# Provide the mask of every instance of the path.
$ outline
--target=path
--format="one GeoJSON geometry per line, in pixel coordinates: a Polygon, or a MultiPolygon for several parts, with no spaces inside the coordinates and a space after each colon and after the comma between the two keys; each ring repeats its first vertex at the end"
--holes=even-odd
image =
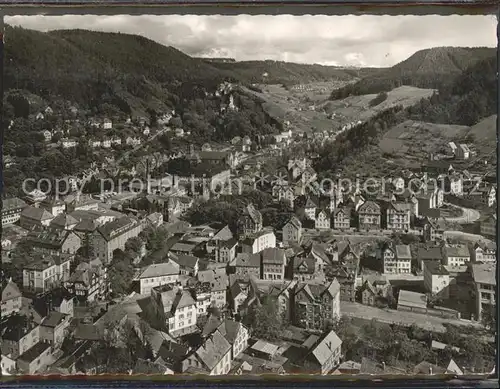
{"type": "Polygon", "coordinates": [[[460,231],[445,231],[444,234],[444,238],[449,238],[462,240],[469,241],[474,243],[479,242],[489,243],[493,243],[493,241],[480,235],[468,233],[460,231]]]}
{"type": "Polygon", "coordinates": [[[462,215],[457,217],[445,217],[445,220],[452,223],[463,224],[470,224],[480,219],[481,215],[479,211],[472,209],[458,206],[453,204],[447,203],[444,204],[448,206],[459,209],[461,209],[462,213],[462,215]]]}
{"type": "Polygon", "coordinates": [[[393,324],[402,324],[410,326],[410,325],[414,324],[426,330],[438,332],[445,332],[446,330],[443,324],[445,323],[464,326],[473,325],[479,329],[482,328],[479,324],[462,320],[436,317],[412,312],[405,312],[387,309],[382,309],[351,302],[341,301],[340,308],[343,315],[369,320],[375,319],[378,321],[393,324]]]}

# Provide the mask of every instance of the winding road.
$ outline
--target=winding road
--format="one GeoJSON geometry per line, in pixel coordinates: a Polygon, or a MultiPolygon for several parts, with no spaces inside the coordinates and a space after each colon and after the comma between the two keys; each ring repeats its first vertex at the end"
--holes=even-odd
{"type": "Polygon", "coordinates": [[[481,215],[479,211],[473,209],[462,207],[452,204],[448,203],[445,203],[445,205],[449,206],[454,208],[461,209],[462,213],[462,215],[461,216],[453,217],[445,217],[445,220],[449,222],[460,224],[468,224],[473,223],[478,220],[480,219],[481,215]]]}

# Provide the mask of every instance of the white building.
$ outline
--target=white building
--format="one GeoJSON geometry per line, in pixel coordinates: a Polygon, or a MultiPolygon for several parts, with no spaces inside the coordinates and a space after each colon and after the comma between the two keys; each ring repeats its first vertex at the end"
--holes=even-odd
{"type": "Polygon", "coordinates": [[[134,279],[139,282],[140,294],[143,295],[147,295],[151,293],[151,289],[158,286],[177,283],[179,276],[179,265],[170,260],[167,263],[153,264],[143,269],[139,275],[134,279]]]}
{"type": "Polygon", "coordinates": [[[253,254],[258,253],[262,251],[267,248],[276,248],[276,237],[272,229],[265,229],[250,236],[241,242],[242,252],[247,253],[253,254]]]}
{"type": "Polygon", "coordinates": [[[427,291],[434,295],[444,299],[449,299],[449,288],[451,279],[449,273],[444,266],[437,262],[431,261],[424,261],[424,285],[427,291]]]}

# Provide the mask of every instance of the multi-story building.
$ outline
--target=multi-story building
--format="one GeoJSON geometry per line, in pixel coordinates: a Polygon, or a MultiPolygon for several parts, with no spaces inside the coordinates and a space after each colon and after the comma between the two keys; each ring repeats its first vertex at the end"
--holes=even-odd
{"type": "Polygon", "coordinates": [[[235,239],[231,239],[229,240],[217,241],[217,247],[215,250],[215,261],[222,263],[230,263],[236,256],[236,250],[239,242],[235,239]]]}
{"type": "Polygon", "coordinates": [[[163,285],[151,289],[151,299],[153,307],[156,311],[158,316],[166,325],[168,329],[168,333],[173,336],[179,336],[196,331],[197,315],[197,305],[189,290],[185,290],[177,286],[163,285]]]}
{"type": "Polygon", "coordinates": [[[472,261],[477,262],[496,262],[496,243],[483,243],[477,242],[471,249],[471,257],[472,261]]]}
{"type": "Polygon", "coordinates": [[[49,226],[51,221],[55,218],[53,215],[43,208],[39,208],[30,206],[26,206],[22,211],[20,217],[20,226],[26,229],[31,229],[34,227],[49,226]]]}
{"type": "Polygon", "coordinates": [[[261,278],[265,280],[283,280],[285,276],[286,258],[284,249],[274,248],[266,248],[261,253],[261,263],[262,267],[261,278]]]}
{"type": "Polygon", "coordinates": [[[216,269],[210,270],[204,270],[199,272],[197,277],[200,283],[206,283],[210,284],[210,295],[211,305],[219,308],[223,308],[226,306],[227,298],[227,291],[229,282],[225,267],[216,269]]]}
{"type": "Polygon", "coordinates": [[[72,231],[56,229],[42,229],[36,228],[27,235],[26,239],[35,250],[43,253],[52,254],[74,254],[81,248],[81,239],[79,235],[72,231]]]}
{"type": "Polygon", "coordinates": [[[75,271],[64,285],[68,292],[79,300],[84,302],[86,301],[90,302],[104,299],[109,291],[109,281],[106,267],[102,263],[99,259],[95,259],[88,262],[83,262],[78,265],[75,271]]]}
{"type": "Polygon", "coordinates": [[[476,304],[477,313],[476,314],[476,319],[481,322],[484,312],[488,310],[494,313],[493,309],[496,308],[496,266],[492,262],[487,264],[472,264],[471,269],[475,286],[476,304]]]}
{"type": "Polygon", "coordinates": [[[471,261],[470,253],[467,244],[455,244],[453,245],[446,245],[444,249],[444,265],[453,267],[462,266],[471,261]]]}
{"type": "Polygon", "coordinates": [[[2,285],[2,293],[1,312],[1,316],[5,318],[6,317],[12,314],[20,311],[22,306],[22,294],[16,284],[10,279],[2,285]]]}
{"type": "Polygon", "coordinates": [[[79,221],[72,216],[68,214],[61,213],[52,220],[50,224],[50,227],[55,229],[70,230],[74,229],[75,226],[78,225],[79,221]]]}
{"type": "Polygon", "coordinates": [[[381,209],[379,205],[373,201],[367,201],[358,208],[358,225],[360,230],[379,230],[381,227],[381,209]]]}
{"type": "Polygon", "coordinates": [[[340,363],[342,356],[341,347],[342,341],[333,330],[322,336],[322,337],[309,351],[301,362],[301,365],[308,374],[317,374],[326,375],[332,372],[340,363]]]}
{"type": "Polygon", "coordinates": [[[424,266],[424,285],[427,291],[438,297],[445,299],[449,298],[450,275],[444,266],[439,263],[432,261],[427,261],[424,266]]]}
{"type": "Polygon", "coordinates": [[[314,220],[316,229],[330,229],[331,221],[331,215],[328,210],[317,209],[315,214],[315,218],[314,220]]]}
{"type": "Polygon", "coordinates": [[[400,203],[397,202],[388,204],[386,211],[386,225],[387,229],[391,230],[402,231],[409,231],[410,227],[411,208],[411,204],[407,203],[400,203]]]}
{"type": "Polygon", "coordinates": [[[340,317],[340,285],[335,278],[329,285],[308,284],[304,283],[298,285],[294,292],[292,302],[293,300],[292,318],[295,325],[304,328],[322,329],[328,322],[332,322],[340,317]]]}
{"type": "Polygon", "coordinates": [[[221,334],[219,330],[217,330],[206,338],[201,346],[193,350],[182,362],[182,373],[217,375],[223,375],[228,373],[231,369],[232,357],[232,349],[231,345],[225,337],[221,334]]]}
{"type": "Polygon", "coordinates": [[[40,207],[45,209],[49,212],[55,217],[65,212],[66,206],[64,202],[56,197],[47,197],[40,203],[40,207]]]}
{"type": "Polygon", "coordinates": [[[226,339],[232,347],[231,356],[231,360],[237,357],[248,347],[249,333],[248,328],[239,322],[230,319],[220,320],[213,316],[210,316],[207,323],[202,331],[202,336],[206,338],[213,334],[215,331],[219,331],[226,339]]]}
{"type": "Polygon", "coordinates": [[[261,270],[261,257],[259,253],[252,254],[250,253],[239,253],[235,258],[230,264],[230,268],[234,269],[234,274],[239,278],[245,278],[251,276],[258,278],[260,278],[261,270]]]}
{"type": "Polygon", "coordinates": [[[267,228],[257,233],[247,237],[245,240],[241,241],[241,249],[243,253],[249,253],[253,254],[258,253],[268,248],[276,248],[276,237],[273,230],[269,228],[268,230],[267,228]]]}
{"type": "Polygon", "coordinates": [[[109,222],[97,228],[92,237],[92,243],[96,256],[106,264],[111,261],[114,251],[118,249],[124,250],[126,242],[133,237],[137,237],[143,229],[144,225],[138,220],[132,217],[123,217],[110,222],[109,222]]]}
{"type": "Polygon", "coordinates": [[[1,338],[2,342],[2,354],[14,359],[16,359],[22,354],[39,342],[40,332],[40,327],[29,317],[25,315],[15,314],[3,319],[2,326],[2,334],[1,338]]]}
{"type": "Polygon", "coordinates": [[[240,239],[244,239],[250,235],[258,233],[261,231],[263,226],[262,215],[252,204],[248,204],[243,213],[240,217],[238,221],[238,235],[240,239]]]}
{"type": "Polygon", "coordinates": [[[52,311],[43,319],[40,325],[40,341],[49,343],[53,348],[59,348],[64,340],[66,334],[64,333],[70,324],[70,316],[60,312],[52,311]]]}
{"type": "Polygon", "coordinates": [[[20,220],[22,210],[28,205],[24,201],[16,197],[11,198],[2,199],[2,226],[7,226],[5,225],[13,224],[20,220]]]}
{"type": "Polygon", "coordinates": [[[487,217],[481,222],[480,223],[480,231],[482,235],[489,237],[496,237],[497,214],[492,214],[487,217]]]}
{"type": "Polygon", "coordinates": [[[47,196],[45,193],[38,189],[35,189],[30,192],[26,194],[25,199],[28,204],[32,205],[36,205],[41,203],[47,196]]]}
{"type": "Polygon", "coordinates": [[[311,244],[310,246],[306,247],[295,255],[289,263],[291,270],[290,278],[303,282],[324,277],[324,273],[325,265],[328,260],[327,256],[323,249],[317,244],[311,244]]]}
{"type": "Polygon", "coordinates": [[[333,213],[332,219],[333,223],[332,229],[339,229],[341,230],[348,229],[351,227],[351,213],[350,209],[346,208],[336,208],[333,213]]]}
{"type": "Polygon", "coordinates": [[[139,284],[139,290],[141,295],[151,295],[151,289],[158,286],[177,283],[179,278],[180,270],[179,266],[176,262],[169,260],[165,263],[153,264],[148,266],[144,269],[141,272],[135,279],[139,284]]]}
{"type": "Polygon", "coordinates": [[[300,243],[302,236],[302,224],[296,216],[292,216],[284,226],[282,230],[282,240],[284,245],[288,245],[293,242],[300,243]]]}
{"type": "Polygon", "coordinates": [[[383,270],[384,274],[411,274],[411,253],[409,245],[394,245],[390,243],[386,245],[382,250],[383,270]]]}
{"type": "Polygon", "coordinates": [[[45,292],[58,286],[59,284],[68,280],[70,276],[70,257],[59,255],[42,255],[30,264],[24,266],[23,271],[23,289],[35,292],[45,292]]]}

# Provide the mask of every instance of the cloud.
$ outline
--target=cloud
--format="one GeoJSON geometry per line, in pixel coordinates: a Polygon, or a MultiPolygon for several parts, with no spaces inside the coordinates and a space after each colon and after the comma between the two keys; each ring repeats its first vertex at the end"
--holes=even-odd
{"type": "Polygon", "coordinates": [[[6,23],[43,31],[75,28],[136,34],[144,36],[165,45],[173,46],[191,56],[223,56],[243,60],[284,60],[292,62],[363,66],[391,66],[405,59],[418,50],[439,46],[496,46],[496,19],[491,16],[410,16],[312,16],[272,15],[204,16],[192,15],[140,16],[118,15],[114,16],[74,15],[59,16],[14,16],[5,18],[6,23]]]}

